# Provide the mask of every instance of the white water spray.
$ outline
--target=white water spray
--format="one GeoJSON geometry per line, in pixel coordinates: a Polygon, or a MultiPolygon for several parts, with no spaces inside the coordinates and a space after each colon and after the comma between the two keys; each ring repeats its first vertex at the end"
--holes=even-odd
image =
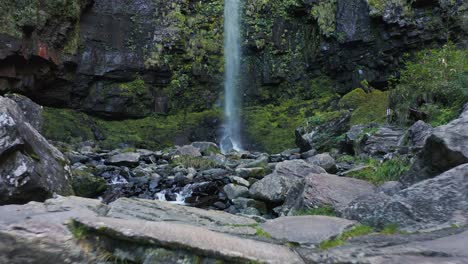
{"type": "Polygon", "coordinates": [[[240,42],[240,0],[225,0],[224,13],[224,46],[225,68],[225,86],[224,117],[225,119],[223,137],[220,145],[223,153],[227,153],[233,149],[238,150],[242,150],[240,126],[240,110],[241,102],[239,94],[239,85],[240,59],[241,55],[240,42]]]}

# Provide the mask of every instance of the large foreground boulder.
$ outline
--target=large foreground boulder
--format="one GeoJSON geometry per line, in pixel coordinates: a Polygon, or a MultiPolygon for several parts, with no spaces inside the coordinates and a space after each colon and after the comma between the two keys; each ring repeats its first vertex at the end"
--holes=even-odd
{"type": "Polygon", "coordinates": [[[393,224],[406,231],[423,231],[447,228],[453,226],[463,226],[468,224],[468,164],[464,164],[448,171],[432,179],[425,180],[414,185],[397,193],[391,197],[381,193],[361,197],[352,202],[344,211],[344,217],[359,221],[373,226],[382,227],[393,224]]]}
{"type": "Polygon", "coordinates": [[[66,195],[74,194],[70,183],[71,179],[71,174],[68,162],[62,153],[49,143],[28,121],[23,114],[23,112],[15,101],[0,96],[0,204],[17,203],[24,203],[30,201],[42,201],[50,197],[55,193],[66,195]]]}
{"type": "Polygon", "coordinates": [[[74,197],[58,197],[42,203],[32,202],[25,205],[14,205],[0,206],[0,263],[18,264],[31,263],[154,263],[355,263],[465,263],[468,256],[466,252],[468,233],[465,228],[455,228],[435,232],[404,235],[371,235],[346,239],[346,244],[325,251],[314,248],[321,241],[335,237],[352,226],[355,222],[342,219],[320,216],[286,217],[273,220],[258,225],[253,219],[217,211],[211,211],[171,204],[166,202],[135,199],[120,199],[108,205],[103,204],[97,200],[74,197]]]}
{"type": "Polygon", "coordinates": [[[432,134],[426,139],[424,147],[418,158],[409,171],[402,177],[401,182],[407,186],[412,184],[435,176],[457,166],[468,162],[468,103],[463,112],[458,119],[456,119],[446,125],[437,127],[433,130],[432,134]]]}
{"type": "Polygon", "coordinates": [[[228,263],[304,263],[297,253],[285,246],[261,241],[256,235],[256,221],[248,218],[217,211],[211,211],[171,204],[166,202],[134,199],[120,199],[108,205],[103,204],[96,200],[74,197],[59,197],[42,203],[31,203],[24,205],[16,205],[0,206],[0,251],[0,263],[20,264],[27,263],[111,263],[105,259],[110,259],[114,262],[131,263],[181,263],[215,263],[219,262],[228,263]],[[95,256],[102,259],[96,261],[95,256]]]}

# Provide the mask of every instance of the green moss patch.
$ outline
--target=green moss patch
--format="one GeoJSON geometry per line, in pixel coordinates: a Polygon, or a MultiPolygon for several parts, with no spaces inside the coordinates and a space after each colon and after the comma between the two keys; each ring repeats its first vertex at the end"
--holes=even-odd
{"type": "Polygon", "coordinates": [[[243,118],[247,128],[247,135],[256,148],[272,153],[277,153],[289,148],[293,148],[295,146],[294,139],[294,132],[295,128],[302,124],[305,119],[305,113],[307,110],[313,103],[312,101],[295,101],[291,100],[278,105],[271,105],[252,107],[247,108],[243,114],[243,118]]]}
{"type": "Polygon", "coordinates": [[[373,122],[378,123],[384,123],[387,117],[386,115],[386,111],[389,105],[389,99],[388,92],[384,92],[377,90],[373,90],[367,94],[362,88],[358,88],[354,90],[343,96],[339,103],[340,107],[345,108],[352,108],[353,110],[350,121],[351,125],[364,124],[373,122]]]}
{"type": "Polygon", "coordinates": [[[337,214],[333,208],[331,207],[326,206],[324,207],[315,208],[300,210],[299,210],[293,213],[297,216],[312,215],[318,215],[333,216],[337,216],[337,214]]]}
{"type": "Polygon", "coordinates": [[[213,120],[220,119],[221,114],[219,109],[207,110],[207,111],[191,113],[179,113],[167,116],[155,115],[141,119],[137,119],[113,121],[102,120],[73,110],[49,108],[45,108],[43,112],[44,122],[44,126],[42,132],[46,137],[52,140],[67,142],[78,142],[86,140],[97,140],[102,147],[112,149],[127,145],[138,148],[161,149],[174,145],[174,142],[178,136],[186,136],[202,125],[208,120],[213,120]],[[98,140],[94,135],[99,135],[98,140]]]}
{"type": "Polygon", "coordinates": [[[323,241],[319,246],[320,249],[325,250],[345,244],[347,240],[351,239],[353,237],[361,236],[369,234],[374,232],[374,230],[372,227],[364,225],[357,225],[350,230],[343,233],[334,239],[323,241]]]}

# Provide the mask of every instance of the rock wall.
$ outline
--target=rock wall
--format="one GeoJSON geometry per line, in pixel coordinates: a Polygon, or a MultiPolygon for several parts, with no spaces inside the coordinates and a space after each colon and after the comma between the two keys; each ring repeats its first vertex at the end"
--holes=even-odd
{"type": "MultiPolygon", "coordinates": [[[[1,13],[3,25],[0,29],[0,93],[13,91],[25,94],[41,104],[57,107],[73,108],[103,117],[115,119],[144,117],[153,112],[200,111],[217,105],[222,89],[223,70],[222,46],[223,38],[222,25],[223,1],[217,0],[196,2],[176,0],[167,1],[147,0],[128,2],[124,0],[30,1],[26,8],[19,8],[19,1],[2,1],[1,13]]],[[[246,103],[250,105],[273,103],[286,98],[299,97],[303,99],[320,98],[323,88],[343,93],[358,86],[365,80],[375,87],[384,88],[390,75],[395,74],[406,53],[423,48],[437,46],[449,39],[466,47],[466,14],[467,4],[462,1],[406,1],[325,0],[257,1],[249,0],[244,2],[244,33],[243,86],[246,103]]]]}

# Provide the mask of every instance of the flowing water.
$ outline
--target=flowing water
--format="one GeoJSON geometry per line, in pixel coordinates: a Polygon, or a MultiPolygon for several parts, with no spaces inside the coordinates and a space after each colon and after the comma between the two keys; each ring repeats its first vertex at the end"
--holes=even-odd
{"type": "Polygon", "coordinates": [[[225,86],[224,115],[225,120],[224,127],[224,132],[221,143],[221,149],[224,154],[232,150],[241,150],[242,146],[241,142],[240,115],[241,101],[239,89],[239,78],[241,53],[240,44],[240,0],[225,0],[224,13],[224,46],[225,68],[225,86]]]}

